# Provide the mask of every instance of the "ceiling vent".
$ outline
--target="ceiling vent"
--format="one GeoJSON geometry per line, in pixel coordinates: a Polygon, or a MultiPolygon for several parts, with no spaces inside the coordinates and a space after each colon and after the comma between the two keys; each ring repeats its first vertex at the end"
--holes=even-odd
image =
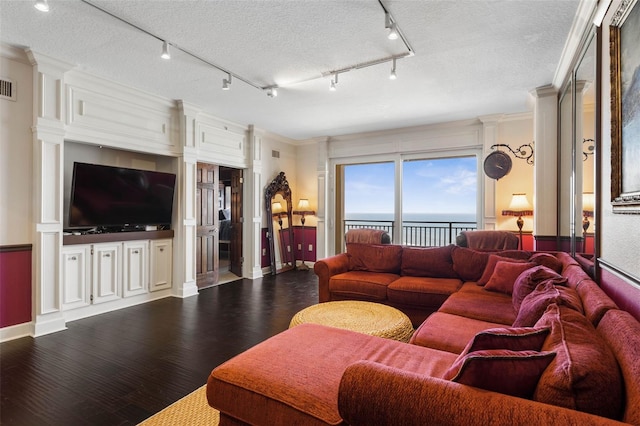
{"type": "Polygon", "coordinates": [[[0,98],[9,100],[16,101],[16,96],[14,84],[11,80],[4,78],[0,78],[0,98]]]}

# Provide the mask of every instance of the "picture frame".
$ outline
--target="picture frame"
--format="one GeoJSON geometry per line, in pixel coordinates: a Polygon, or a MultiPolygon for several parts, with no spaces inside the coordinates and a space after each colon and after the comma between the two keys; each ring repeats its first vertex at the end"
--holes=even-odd
{"type": "Polygon", "coordinates": [[[635,0],[622,1],[610,24],[610,44],[611,120],[611,201],[614,213],[633,214],[640,214],[640,44],[636,42],[640,37],[640,8],[635,0]]]}

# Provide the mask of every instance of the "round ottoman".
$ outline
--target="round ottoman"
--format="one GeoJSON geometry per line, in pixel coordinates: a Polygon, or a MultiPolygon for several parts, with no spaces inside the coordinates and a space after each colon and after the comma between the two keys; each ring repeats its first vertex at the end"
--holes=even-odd
{"type": "Polygon", "coordinates": [[[392,307],[378,303],[359,301],[333,301],[310,306],[300,311],[292,318],[289,328],[305,323],[313,323],[340,328],[362,333],[401,341],[408,342],[414,330],[411,321],[404,313],[392,307]]]}

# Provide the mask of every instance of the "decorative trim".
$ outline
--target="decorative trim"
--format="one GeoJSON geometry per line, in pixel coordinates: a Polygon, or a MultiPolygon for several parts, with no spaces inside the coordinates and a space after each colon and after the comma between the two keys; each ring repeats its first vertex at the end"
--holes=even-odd
{"type": "Polygon", "coordinates": [[[0,253],[24,251],[31,251],[32,249],[32,244],[22,244],[18,245],[6,245],[0,246],[0,253]]]}
{"type": "Polygon", "coordinates": [[[597,261],[599,265],[603,266],[610,271],[617,274],[626,280],[631,284],[640,289],[640,277],[635,276],[625,271],[605,260],[601,258],[598,258],[597,261]]]}
{"type": "Polygon", "coordinates": [[[495,149],[499,147],[503,147],[506,148],[517,158],[526,160],[527,164],[534,165],[534,141],[528,144],[523,144],[515,150],[510,147],[509,145],[505,144],[495,144],[489,147],[491,149],[495,149]]]}

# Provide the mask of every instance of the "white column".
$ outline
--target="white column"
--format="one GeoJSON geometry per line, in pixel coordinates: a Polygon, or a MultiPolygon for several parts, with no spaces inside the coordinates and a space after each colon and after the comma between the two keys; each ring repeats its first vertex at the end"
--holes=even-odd
{"type": "MultiPolygon", "coordinates": [[[[329,245],[329,237],[330,229],[334,228],[328,224],[327,215],[328,206],[330,205],[328,195],[330,192],[329,179],[328,138],[317,141],[317,201],[316,250],[316,259],[321,259],[327,257],[331,254],[328,249],[329,245]]],[[[335,195],[335,191],[332,193],[335,195]]]]}
{"type": "Polygon", "coordinates": [[[177,187],[178,207],[178,215],[174,232],[174,284],[172,290],[173,295],[179,297],[188,297],[198,294],[196,278],[196,264],[195,260],[196,252],[196,202],[195,198],[196,190],[197,156],[196,140],[197,134],[197,117],[200,111],[196,108],[179,100],[178,104],[180,143],[182,154],[178,166],[178,183],[177,187]]]}
{"type": "Polygon", "coordinates": [[[262,214],[265,210],[264,201],[264,188],[262,172],[262,140],[263,134],[251,124],[247,133],[248,149],[249,167],[245,176],[245,182],[243,194],[243,209],[245,216],[251,216],[250,227],[245,222],[244,229],[243,254],[245,258],[243,274],[252,279],[263,277],[261,264],[262,220],[262,214]]]}
{"type": "Polygon", "coordinates": [[[60,261],[61,257],[63,222],[63,158],[65,107],[64,74],[72,68],[71,64],[65,63],[31,51],[26,52],[33,67],[34,89],[34,101],[33,152],[34,169],[33,220],[35,229],[33,245],[34,265],[33,326],[32,335],[38,336],[66,329],[65,322],[61,309],[62,294],[60,261]]]}
{"type": "MultiPolygon", "coordinates": [[[[558,154],[557,147],[558,111],[557,90],[550,85],[538,88],[531,92],[535,100],[534,111],[534,130],[535,152],[534,179],[534,227],[533,231],[536,239],[536,244],[534,248],[538,248],[538,238],[554,238],[557,234],[557,160],[558,154]]],[[[546,245],[541,249],[550,249],[546,245]]]]}

